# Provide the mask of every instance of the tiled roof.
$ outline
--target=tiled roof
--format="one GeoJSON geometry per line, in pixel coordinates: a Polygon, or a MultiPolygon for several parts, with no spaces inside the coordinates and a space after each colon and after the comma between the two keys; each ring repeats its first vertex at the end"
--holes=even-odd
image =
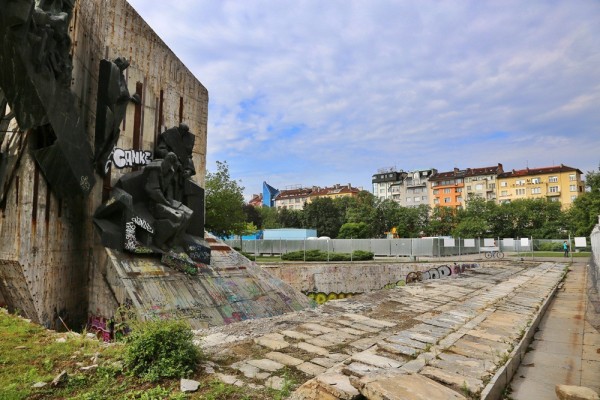
{"type": "Polygon", "coordinates": [[[311,193],[310,196],[313,197],[325,196],[343,193],[347,194],[351,194],[361,192],[358,188],[351,187],[351,185],[347,185],[343,186],[339,185],[333,186],[335,187],[318,188],[311,193]]]}
{"type": "Polygon", "coordinates": [[[497,166],[488,167],[476,168],[468,168],[466,173],[465,176],[474,176],[485,175],[498,174],[503,173],[503,169],[502,164],[498,164],[497,166]]]}
{"type": "Polygon", "coordinates": [[[302,189],[281,190],[279,194],[275,197],[275,200],[278,200],[294,198],[303,198],[307,197],[311,194],[312,190],[311,188],[300,188],[302,189]]]}
{"type": "Polygon", "coordinates": [[[562,165],[557,166],[537,168],[529,168],[518,170],[514,170],[503,173],[498,175],[498,178],[504,178],[524,176],[541,175],[557,173],[568,172],[579,172],[577,173],[582,174],[581,170],[561,164],[562,165]]]}
{"type": "Polygon", "coordinates": [[[461,170],[455,169],[452,171],[434,173],[429,179],[430,181],[434,181],[443,180],[449,178],[451,178],[464,177],[466,173],[466,170],[461,170]]]}

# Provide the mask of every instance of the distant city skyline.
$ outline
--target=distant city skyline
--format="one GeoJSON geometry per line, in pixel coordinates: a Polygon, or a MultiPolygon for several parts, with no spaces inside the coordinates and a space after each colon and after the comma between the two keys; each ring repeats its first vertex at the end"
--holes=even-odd
{"type": "Polygon", "coordinates": [[[128,0],[209,91],[207,170],[216,171],[215,161],[228,161],[232,178],[242,180],[247,201],[255,193],[261,193],[263,180],[278,188],[299,184],[325,186],[348,183],[370,191],[372,175],[381,168],[394,166],[405,171],[433,168],[443,171],[503,164],[506,170],[564,164],[584,171],[597,170],[600,160],[600,2],[506,1],[502,2],[362,1],[343,0],[291,2],[259,1],[248,2],[179,0],[171,3],[128,0]]]}

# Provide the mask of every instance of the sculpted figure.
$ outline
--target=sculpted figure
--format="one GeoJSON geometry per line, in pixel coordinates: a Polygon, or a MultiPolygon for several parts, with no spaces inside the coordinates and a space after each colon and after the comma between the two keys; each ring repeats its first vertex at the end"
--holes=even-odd
{"type": "Polygon", "coordinates": [[[180,123],[178,127],[171,128],[161,133],[158,138],[155,153],[156,158],[164,158],[168,152],[172,152],[176,155],[181,167],[181,174],[176,186],[174,196],[180,201],[184,201],[185,191],[185,181],[196,173],[192,158],[192,153],[195,140],[195,136],[189,131],[188,125],[184,123],[180,123]]]}
{"type": "Polygon", "coordinates": [[[148,208],[155,219],[155,227],[154,244],[162,250],[168,250],[174,248],[178,245],[177,241],[185,231],[192,216],[193,211],[174,198],[174,191],[178,177],[179,163],[177,157],[174,153],[168,152],[163,160],[157,159],[144,168],[145,181],[145,191],[149,198],[148,208]]]}
{"type": "Polygon", "coordinates": [[[125,115],[128,103],[131,101],[137,104],[141,103],[138,94],[130,95],[124,73],[130,64],[126,58],[118,57],[113,61],[105,60],[101,60],[100,65],[100,75],[98,85],[98,97],[96,123],[96,137],[95,141],[96,151],[95,159],[98,172],[102,175],[106,174],[110,165],[110,155],[119,137],[121,124],[125,115]]]}

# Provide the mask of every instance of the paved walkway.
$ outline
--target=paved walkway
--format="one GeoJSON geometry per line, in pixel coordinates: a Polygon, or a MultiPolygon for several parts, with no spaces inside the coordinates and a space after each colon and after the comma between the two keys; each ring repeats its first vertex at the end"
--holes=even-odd
{"type": "Polygon", "coordinates": [[[511,383],[511,398],[516,400],[537,399],[556,399],[555,385],[562,384],[590,387],[600,393],[600,333],[585,320],[586,308],[588,304],[586,290],[587,268],[586,264],[577,263],[572,265],[563,286],[557,292],[541,322],[530,346],[531,351],[526,354],[511,383]]]}
{"type": "MultiPolygon", "coordinates": [[[[504,369],[521,340],[562,277],[565,263],[520,263],[516,261],[488,264],[466,269],[463,274],[384,291],[380,291],[343,301],[327,303],[312,315],[307,314],[278,317],[269,334],[254,336],[251,332],[268,321],[247,321],[235,331],[243,340],[227,344],[222,355],[234,363],[219,366],[219,378],[239,385],[276,387],[282,384],[285,367],[301,382],[307,380],[291,398],[296,399],[351,399],[361,394],[368,398],[411,399],[462,399],[475,397],[496,398],[506,384],[504,369]]],[[[204,345],[210,347],[209,342],[220,342],[225,338],[220,333],[203,337],[204,345]]]]}

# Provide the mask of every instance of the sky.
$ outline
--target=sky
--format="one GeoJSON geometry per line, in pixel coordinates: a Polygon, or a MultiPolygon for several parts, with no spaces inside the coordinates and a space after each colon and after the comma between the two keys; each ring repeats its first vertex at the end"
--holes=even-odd
{"type": "Polygon", "coordinates": [[[550,166],[563,164],[586,171],[598,170],[600,162],[600,1],[585,0],[557,1],[516,0],[491,1],[313,0],[255,0],[249,1],[193,0],[156,1],[127,0],[209,91],[207,171],[216,172],[216,161],[226,161],[232,178],[241,181],[247,199],[262,191],[263,180],[279,190],[292,186],[330,186],[340,183],[371,190],[371,178],[379,169],[393,167],[397,170],[475,168],[503,164],[505,170],[550,166]]]}

